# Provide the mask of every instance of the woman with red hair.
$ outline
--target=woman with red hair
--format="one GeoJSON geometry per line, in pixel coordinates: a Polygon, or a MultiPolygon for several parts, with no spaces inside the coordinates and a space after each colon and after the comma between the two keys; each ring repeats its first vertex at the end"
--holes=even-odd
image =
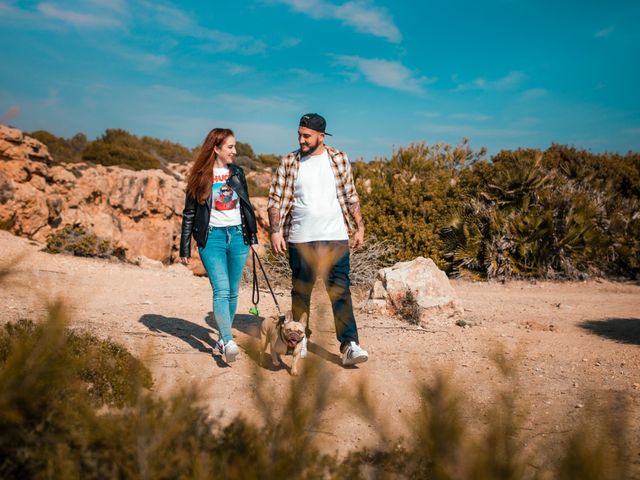
{"type": "Polygon", "coordinates": [[[257,243],[257,229],[255,213],[249,199],[247,185],[243,170],[233,163],[236,153],[236,141],[232,129],[214,128],[207,136],[188,175],[180,245],[180,257],[183,264],[189,264],[191,255],[191,236],[196,242],[202,262],[207,272],[213,291],[213,310],[219,331],[218,348],[227,363],[233,362],[240,351],[233,338],[231,328],[237,307],[239,284],[250,246],[257,243]]]}

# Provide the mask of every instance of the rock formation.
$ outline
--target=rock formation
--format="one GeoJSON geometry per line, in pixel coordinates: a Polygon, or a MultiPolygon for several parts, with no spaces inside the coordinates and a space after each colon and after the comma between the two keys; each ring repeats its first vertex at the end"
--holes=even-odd
{"type": "MultiPolygon", "coordinates": [[[[167,264],[177,260],[184,198],[186,169],[184,165],[176,166],[171,175],[159,170],[134,171],[119,167],[107,167],[82,163],[54,165],[46,146],[18,130],[0,125],[0,225],[15,234],[44,242],[49,234],[67,225],[77,223],[101,237],[111,240],[115,245],[126,249],[126,259],[138,263],[146,258],[167,264]]],[[[258,210],[261,226],[260,238],[266,239],[266,213],[258,210]]],[[[196,273],[204,273],[198,260],[192,267],[196,273]]],[[[256,206],[263,208],[264,200],[256,199],[256,206]]],[[[192,254],[197,259],[197,249],[193,244],[192,254]]]]}

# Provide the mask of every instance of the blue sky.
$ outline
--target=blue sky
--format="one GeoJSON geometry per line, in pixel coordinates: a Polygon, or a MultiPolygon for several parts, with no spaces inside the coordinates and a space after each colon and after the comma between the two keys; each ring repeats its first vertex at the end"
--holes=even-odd
{"type": "Polygon", "coordinates": [[[580,1],[511,0],[430,2],[355,0],[154,1],[148,0],[22,1],[0,0],[0,63],[0,115],[2,121],[27,131],[45,129],[66,138],[80,131],[95,139],[107,128],[123,128],[138,135],[150,135],[195,147],[214,126],[231,126],[239,141],[250,143],[256,152],[282,154],[297,148],[296,125],[302,113],[319,112],[327,118],[328,143],[346,151],[351,159],[389,157],[393,149],[421,141],[455,143],[468,136],[473,148],[487,147],[492,154],[504,148],[530,147],[547,148],[553,141],[595,151],[640,151],[640,0],[580,1]]]}

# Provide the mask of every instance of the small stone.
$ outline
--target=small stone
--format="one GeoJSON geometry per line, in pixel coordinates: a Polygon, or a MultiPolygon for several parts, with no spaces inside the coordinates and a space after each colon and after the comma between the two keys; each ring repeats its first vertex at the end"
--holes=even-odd
{"type": "Polygon", "coordinates": [[[575,408],[580,409],[584,407],[585,406],[581,403],[577,403],[574,407],[575,408]]]}

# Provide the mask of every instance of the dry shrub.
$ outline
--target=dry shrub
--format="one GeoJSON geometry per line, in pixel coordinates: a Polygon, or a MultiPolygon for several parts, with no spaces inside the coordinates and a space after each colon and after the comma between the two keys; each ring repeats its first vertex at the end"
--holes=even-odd
{"type": "Polygon", "coordinates": [[[75,256],[107,258],[114,257],[124,261],[125,255],[125,249],[114,246],[110,240],[98,237],[93,232],[87,231],[84,227],[79,224],[65,225],[65,227],[51,234],[47,238],[47,244],[45,251],[52,253],[67,253],[75,256]]]}
{"type": "Polygon", "coordinates": [[[372,236],[367,239],[362,247],[351,252],[350,265],[351,263],[351,283],[355,286],[370,288],[373,284],[380,269],[391,265],[389,259],[395,254],[396,248],[390,241],[381,240],[372,236]]]}
{"type": "Polygon", "coordinates": [[[413,292],[409,289],[407,289],[404,296],[401,301],[398,309],[397,310],[397,315],[402,319],[413,325],[419,325],[421,317],[420,308],[418,304],[417,300],[413,292]]]}
{"type": "MultiPolygon", "coordinates": [[[[561,478],[614,480],[633,478],[637,436],[628,435],[626,428],[629,412],[625,405],[605,402],[600,408],[592,408],[560,445],[538,436],[539,449],[525,449],[527,429],[522,428],[525,417],[517,403],[519,389],[515,359],[500,351],[493,358],[498,371],[493,398],[487,409],[475,403],[442,372],[433,381],[421,383],[417,389],[418,407],[406,414],[406,421],[411,427],[407,438],[397,438],[388,415],[389,404],[379,402],[375,392],[362,382],[354,399],[336,391],[329,372],[313,357],[305,360],[303,376],[291,380],[288,390],[276,392],[257,369],[255,393],[264,425],[259,427],[239,417],[224,427],[211,418],[199,393],[187,387],[161,400],[144,389],[144,368],[129,360],[124,350],[110,344],[96,349],[101,341],[89,339],[77,348],[78,339],[65,328],[69,316],[63,302],[49,303],[47,319],[41,324],[22,322],[4,328],[0,349],[0,478],[109,478],[342,479],[420,479],[453,480],[561,478]],[[314,443],[314,436],[329,407],[340,400],[342,415],[358,415],[367,419],[380,435],[379,448],[354,450],[345,458],[321,454],[314,443]],[[99,368],[106,378],[128,378],[132,391],[123,396],[123,408],[101,389],[90,388],[99,376],[82,377],[82,365],[91,364],[93,355],[104,356],[106,362],[120,363],[123,368],[99,368]],[[110,408],[99,408],[101,398],[110,408]]],[[[109,388],[117,389],[118,382],[111,382],[109,388]]]]}
{"type": "MultiPolygon", "coordinates": [[[[389,254],[394,252],[394,248],[390,242],[377,240],[375,237],[369,237],[361,248],[350,251],[350,280],[352,286],[367,288],[371,287],[376,277],[378,270],[389,265],[387,259],[389,254]]],[[[273,285],[277,285],[285,288],[289,288],[291,284],[291,273],[287,255],[276,255],[273,251],[270,244],[266,244],[266,254],[262,257],[262,261],[270,281],[273,285]]],[[[263,277],[259,273],[261,282],[263,277]]]]}

